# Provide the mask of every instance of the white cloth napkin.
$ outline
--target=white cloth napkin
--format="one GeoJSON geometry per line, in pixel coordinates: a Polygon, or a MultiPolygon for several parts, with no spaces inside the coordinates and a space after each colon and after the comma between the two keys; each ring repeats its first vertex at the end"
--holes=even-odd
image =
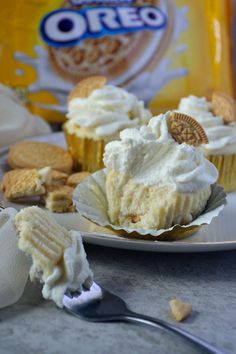
{"type": "Polygon", "coordinates": [[[23,252],[18,249],[17,244],[16,231],[13,224],[13,219],[17,212],[14,208],[8,208],[0,212],[0,308],[8,306],[18,301],[22,294],[24,290],[27,280],[29,272],[30,266],[30,262],[23,252]]]}
{"type": "Polygon", "coordinates": [[[51,133],[51,129],[49,125],[42,119],[37,116],[31,114],[22,104],[19,100],[14,91],[5,86],[0,84],[0,147],[2,147],[24,139],[28,137],[39,135],[46,135],[51,133]]]}

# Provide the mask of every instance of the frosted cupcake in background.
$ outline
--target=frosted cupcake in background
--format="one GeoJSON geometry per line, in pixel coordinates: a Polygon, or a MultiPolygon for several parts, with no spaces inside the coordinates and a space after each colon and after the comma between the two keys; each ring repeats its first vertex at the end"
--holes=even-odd
{"type": "Polygon", "coordinates": [[[177,110],[191,116],[197,120],[203,127],[208,137],[209,143],[201,146],[201,148],[204,154],[217,168],[219,172],[219,176],[218,183],[224,187],[226,192],[233,191],[236,187],[236,106],[234,100],[225,94],[221,93],[213,93],[212,102],[203,97],[190,96],[181,99],[177,110]]]}
{"type": "Polygon", "coordinates": [[[200,125],[193,119],[184,115],[169,112],[152,118],[146,127],[126,129],[120,133],[120,140],[111,142],[105,146],[104,163],[107,169],[106,184],[106,193],[108,204],[108,212],[111,224],[118,225],[132,229],[167,229],[177,224],[186,225],[198,217],[203,211],[211,194],[211,185],[215,183],[218,177],[218,172],[214,165],[205,158],[200,150],[193,145],[197,146],[207,141],[206,134],[200,125]]]}
{"type": "Polygon", "coordinates": [[[68,112],[67,116],[68,120],[64,126],[64,130],[69,150],[73,158],[76,169],[93,172],[103,167],[103,161],[102,159],[105,145],[112,140],[119,138],[120,131],[129,127],[136,127],[147,124],[152,114],[145,108],[143,101],[138,100],[137,97],[121,88],[109,85],[106,85],[106,79],[100,76],[88,78],[80,82],[71,92],[68,98],[68,112]]]}

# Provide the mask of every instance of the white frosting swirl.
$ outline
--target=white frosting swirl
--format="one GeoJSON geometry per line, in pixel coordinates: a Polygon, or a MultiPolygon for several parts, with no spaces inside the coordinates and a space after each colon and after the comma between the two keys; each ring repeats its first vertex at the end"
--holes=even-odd
{"type": "Polygon", "coordinates": [[[53,300],[59,307],[63,307],[62,300],[66,290],[77,291],[81,291],[84,284],[89,288],[92,283],[93,274],[89,266],[84,248],[83,246],[81,237],[79,232],[74,231],[70,231],[70,234],[72,241],[71,245],[65,249],[63,257],[63,267],[61,266],[55,265],[51,273],[46,279],[45,276],[43,280],[44,284],[42,290],[43,298],[53,300]]]}
{"type": "Polygon", "coordinates": [[[118,133],[123,129],[127,127],[135,127],[139,125],[146,124],[151,117],[151,113],[146,109],[145,110],[143,101],[139,101],[136,96],[120,88],[107,85],[100,89],[97,89],[92,92],[88,98],[75,98],[69,101],[67,118],[70,120],[67,124],[68,128],[76,133],[76,127],[82,127],[87,129],[100,137],[108,137],[118,133]]]}
{"type": "Polygon", "coordinates": [[[153,117],[150,121],[147,127],[143,127],[123,130],[120,134],[120,141],[114,141],[107,144],[105,148],[104,159],[105,166],[110,169],[133,178],[139,183],[146,185],[168,185],[178,192],[195,192],[216,182],[218,176],[218,172],[214,165],[204,158],[203,154],[198,149],[184,143],[179,145],[173,139],[168,131],[168,122],[171,112],[167,112],[166,114],[153,117]]]}
{"type": "Polygon", "coordinates": [[[212,105],[203,97],[199,98],[191,95],[181,99],[179,105],[178,110],[181,112],[189,115],[196,119],[203,127],[209,139],[209,143],[202,146],[203,152],[208,155],[211,154],[215,155],[222,154],[224,155],[236,153],[236,124],[232,123],[228,125],[225,125],[222,117],[214,116],[211,111],[212,105]]]}

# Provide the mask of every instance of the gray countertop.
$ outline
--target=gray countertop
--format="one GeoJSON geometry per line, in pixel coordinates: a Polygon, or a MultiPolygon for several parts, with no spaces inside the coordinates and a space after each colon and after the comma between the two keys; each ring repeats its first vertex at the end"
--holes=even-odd
{"type": "MultiPolygon", "coordinates": [[[[193,304],[194,313],[184,322],[177,325],[203,338],[213,344],[226,353],[236,353],[236,251],[192,254],[169,254],[147,253],[105,248],[97,246],[87,245],[86,249],[91,266],[95,274],[95,278],[106,287],[121,295],[126,301],[131,309],[138,312],[158,317],[171,323],[176,323],[169,314],[168,301],[175,297],[193,304]]],[[[54,354],[77,353],[85,354],[94,353],[98,354],[145,353],[196,353],[192,349],[174,336],[167,335],[160,330],[132,324],[118,323],[102,323],[98,324],[85,322],[70,315],[57,308],[54,304],[41,298],[41,285],[28,283],[21,300],[13,306],[0,310],[0,354],[54,354]]]]}

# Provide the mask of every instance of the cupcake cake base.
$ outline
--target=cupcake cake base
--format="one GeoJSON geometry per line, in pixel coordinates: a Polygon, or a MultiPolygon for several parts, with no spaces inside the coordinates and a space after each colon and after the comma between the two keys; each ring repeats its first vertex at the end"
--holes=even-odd
{"type": "Polygon", "coordinates": [[[189,223],[199,215],[203,211],[211,193],[210,186],[194,193],[179,193],[167,186],[156,185],[152,186],[147,186],[143,184],[136,183],[134,179],[115,172],[110,170],[106,179],[106,186],[108,205],[108,213],[112,224],[121,225],[134,229],[138,228],[153,229],[165,229],[169,228],[173,225],[178,224],[184,225],[189,223]]]}
{"type": "Polygon", "coordinates": [[[94,173],[85,179],[74,191],[73,196],[73,200],[77,210],[80,215],[100,226],[108,228],[119,235],[131,238],[142,239],[153,241],[173,241],[188,237],[198,231],[201,226],[211,223],[212,219],[220,213],[226,203],[226,196],[222,187],[215,185],[211,186],[211,194],[208,200],[205,208],[199,216],[191,222],[185,225],[175,225],[166,229],[145,229],[141,228],[137,229],[133,229],[128,227],[112,224],[108,214],[108,204],[106,190],[106,178],[107,171],[104,169],[94,173]]]}

